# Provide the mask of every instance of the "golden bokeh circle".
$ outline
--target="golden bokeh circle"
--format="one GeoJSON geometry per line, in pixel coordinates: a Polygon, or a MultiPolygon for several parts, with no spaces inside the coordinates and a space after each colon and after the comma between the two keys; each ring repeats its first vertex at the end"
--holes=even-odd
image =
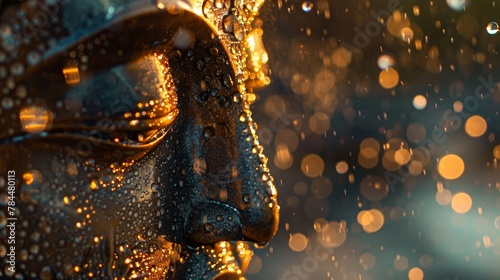
{"type": "Polygon", "coordinates": [[[454,154],[448,154],[440,159],[438,165],[438,173],[444,178],[449,180],[453,180],[458,178],[463,174],[465,167],[463,160],[458,156],[454,154]]]}

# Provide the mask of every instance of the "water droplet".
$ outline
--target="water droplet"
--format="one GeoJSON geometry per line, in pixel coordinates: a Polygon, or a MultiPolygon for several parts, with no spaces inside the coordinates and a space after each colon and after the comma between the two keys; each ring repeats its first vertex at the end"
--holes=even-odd
{"type": "Polygon", "coordinates": [[[204,128],[203,133],[204,138],[207,140],[211,138],[215,135],[215,130],[212,126],[208,126],[204,128]]]}
{"type": "Polygon", "coordinates": [[[30,51],[27,55],[27,60],[30,65],[36,65],[41,60],[41,56],[38,52],[34,51],[30,51]]]}
{"type": "Polygon", "coordinates": [[[5,109],[12,109],[14,105],[14,102],[12,98],[10,97],[4,97],[2,100],[2,107],[5,109]]]}
{"type": "Polygon", "coordinates": [[[24,66],[23,64],[19,62],[14,62],[16,63],[13,63],[10,69],[13,76],[18,76],[24,73],[24,66]]]}
{"type": "Polygon", "coordinates": [[[234,94],[233,92],[233,101],[235,104],[239,104],[242,100],[241,95],[239,92],[235,92],[234,94]]]}
{"type": "Polygon", "coordinates": [[[306,1],[302,3],[302,10],[305,12],[310,12],[312,10],[313,6],[313,4],[311,2],[307,1],[306,1]]]}
{"type": "Polygon", "coordinates": [[[228,97],[224,96],[220,96],[219,99],[219,106],[226,108],[227,108],[231,105],[230,101],[232,100],[228,97]]]}
{"type": "Polygon", "coordinates": [[[270,174],[266,172],[262,173],[262,179],[265,183],[266,182],[270,180],[270,174]]]}
{"type": "Polygon", "coordinates": [[[35,254],[35,255],[39,253],[39,246],[37,244],[33,244],[30,248],[30,253],[35,254]]]}
{"type": "Polygon", "coordinates": [[[259,249],[262,249],[266,247],[268,243],[266,242],[262,242],[258,243],[254,243],[254,246],[259,249]]]}
{"type": "Polygon", "coordinates": [[[230,74],[225,74],[223,77],[224,85],[229,88],[233,86],[234,84],[234,83],[230,74]]]}
{"type": "Polygon", "coordinates": [[[217,48],[213,47],[209,49],[209,53],[214,56],[218,55],[219,51],[217,48]]]}
{"type": "Polygon", "coordinates": [[[97,190],[99,189],[99,185],[97,180],[93,179],[92,179],[90,183],[90,186],[91,190],[97,190]]]}
{"type": "Polygon", "coordinates": [[[160,189],[160,186],[158,184],[154,183],[151,185],[152,192],[154,193],[158,193],[160,189]]]}
{"type": "Polygon", "coordinates": [[[19,86],[16,90],[16,96],[19,98],[25,98],[27,95],[27,91],[25,86],[19,86]]]}
{"type": "Polygon", "coordinates": [[[50,267],[48,266],[44,266],[46,267],[43,267],[40,273],[40,279],[44,280],[48,280],[53,279],[53,275],[50,267]]]}
{"type": "Polygon", "coordinates": [[[211,9],[212,7],[212,0],[205,0],[203,4],[202,5],[202,12],[205,17],[208,17],[211,9]]]}
{"type": "Polygon", "coordinates": [[[486,29],[489,34],[492,35],[496,34],[499,30],[499,27],[497,23],[495,22],[491,22],[487,25],[486,29]]]}
{"type": "Polygon", "coordinates": [[[220,222],[223,221],[223,219],[222,215],[217,215],[216,219],[218,219],[216,220],[220,222]]]}
{"type": "Polygon", "coordinates": [[[239,117],[240,122],[246,122],[247,120],[247,114],[245,113],[241,113],[239,117]]]}
{"type": "Polygon", "coordinates": [[[215,0],[215,6],[220,9],[221,8],[225,7],[224,6],[224,4],[222,0],[215,0]]]}
{"type": "Polygon", "coordinates": [[[200,60],[199,59],[196,63],[197,69],[201,71],[202,69],[203,71],[203,62],[200,60]]]}
{"type": "Polygon", "coordinates": [[[204,226],[204,230],[207,232],[212,232],[214,227],[213,226],[213,225],[209,223],[205,223],[204,226]]]}
{"type": "Polygon", "coordinates": [[[252,198],[250,194],[244,194],[243,197],[243,201],[248,204],[249,203],[251,202],[252,198]]]}
{"type": "Polygon", "coordinates": [[[40,240],[40,233],[38,232],[33,232],[32,234],[31,232],[30,238],[32,241],[37,242],[40,240]]]}

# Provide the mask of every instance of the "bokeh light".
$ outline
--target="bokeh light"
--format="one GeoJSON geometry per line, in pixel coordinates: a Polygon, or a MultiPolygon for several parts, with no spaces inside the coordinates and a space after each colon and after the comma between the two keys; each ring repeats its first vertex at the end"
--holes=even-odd
{"type": "Polygon", "coordinates": [[[289,245],[292,250],[296,252],[300,252],[304,250],[307,247],[308,241],[306,237],[306,236],[301,233],[296,233],[292,235],[291,234],[289,241],[289,245]]]}
{"type": "Polygon", "coordinates": [[[379,82],[382,87],[386,89],[391,89],[395,87],[398,84],[399,80],[399,74],[395,69],[391,68],[387,68],[387,69],[382,70],[379,75],[379,82]]]}
{"type": "Polygon", "coordinates": [[[468,118],[465,124],[465,130],[468,135],[472,137],[479,137],[483,135],[485,133],[487,129],[487,125],[486,120],[482,117],[478,115],[476,115],[469,118],[468,118]]]}
{"type": "Polygon", "coordinates": [[[458,178],[463,174],[465,167],[463,160],[458,156],[453,154],[450,154],[443,157],[439,160],[438,167],[438,171],[441,176],[449,180],[453,180],[458,178]]]}
{"type": "Polygon", "coordinates": [[[362,226],[363,230],[368,233],[372,233],[376,232],[380,230],[384,224],[385,218],[384,220],[384,216],[380,210],[376,209],[372,209],[370,210],[364,210],[358,213],[357,219],[358,223],[362,226]]]}
{"type": "Polygon", "coordinates": [[[321,174],[324,170],[324,163],[323,159],[319,156],[315,154],[309,154],[302,159],[301,167],[302,171],[306,176],[311,177],[317,177],[321,175],[321,174]]]}
{"type": "Polygon", "coordinates": [[[471,209],[472,205],[472,200],[470,196],[466,193],[462,192],[459,192],[453,196],[451,204],[453,210],[457,213],[462,214],[466,213],[471,209]]]}
{"type": "Polygon", "coordinates": [[[42,106],[29,106],[21,110],[19,114],[19,118],[24,130],[29,133],[39,133],[45,130],[50,129],[50,124],[52,117],[52,112],[44,107],[42,106]]]}
{"type": "Polygon", "coordinates": [[[423,280],[424,278],[424,273],[422,269],[418,267],[414,267],[409,270],[408,275],[409,280],[423,280]]]}
{"type": "Polygon", "coordinates": [[[427,100],[425,96],[421,95],[416,95],[413,100],[413,107],[414,105],[415,109],[422,110],[427,106],[427,100]]]}
{"type": "Polygon", "coordinates": [[[344,161],[339,161],[336,165],[336,170],[339,174],[343,174],[347,173],[347,172],[349,169],[348,164],[344,161]]]}

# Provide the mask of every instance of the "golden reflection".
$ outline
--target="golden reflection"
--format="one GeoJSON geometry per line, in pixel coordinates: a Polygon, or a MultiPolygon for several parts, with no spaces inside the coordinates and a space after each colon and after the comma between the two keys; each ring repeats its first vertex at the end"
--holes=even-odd
{"type": "Polygon", "coordinates": [[[65,79],[67,84],[70,86],[75,86],[79,84],[80,82],[80,74],[79,70],[77,66],[69,66],[67,67],[62,69],[63,73],[65,79]]]}
{"type": "Polygon", "coordinates": [[[50,129],[52,118],[52,112],[44,107],[40,106],[33,105],[24,108],[20,111],[19,116],[22,125],[24,130],[29,133],[39,133],[45,130],[50,129]]]}

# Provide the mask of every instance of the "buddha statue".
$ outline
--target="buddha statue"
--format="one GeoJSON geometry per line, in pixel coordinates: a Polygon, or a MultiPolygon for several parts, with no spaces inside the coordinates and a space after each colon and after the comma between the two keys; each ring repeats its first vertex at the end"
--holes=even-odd
{"type": "Polygon", "coordinates": [[[101,0],[42,0],[4,1],[0,2],[0,229],[0,255],[7,261],[0,264],[0,278],[49,279],[214,279],[240,279],[252,254],[247,241],[263,245],[270,241],[277,230],[279,213],[276,189],[256,134],[257,125],[251,119],[250,105],[256,97],[251,89],[269,83],[265,67],[266,56],[261,44],[261,29],[254,21],[262,2],[233,0],[191,1],[101,0]]]}

